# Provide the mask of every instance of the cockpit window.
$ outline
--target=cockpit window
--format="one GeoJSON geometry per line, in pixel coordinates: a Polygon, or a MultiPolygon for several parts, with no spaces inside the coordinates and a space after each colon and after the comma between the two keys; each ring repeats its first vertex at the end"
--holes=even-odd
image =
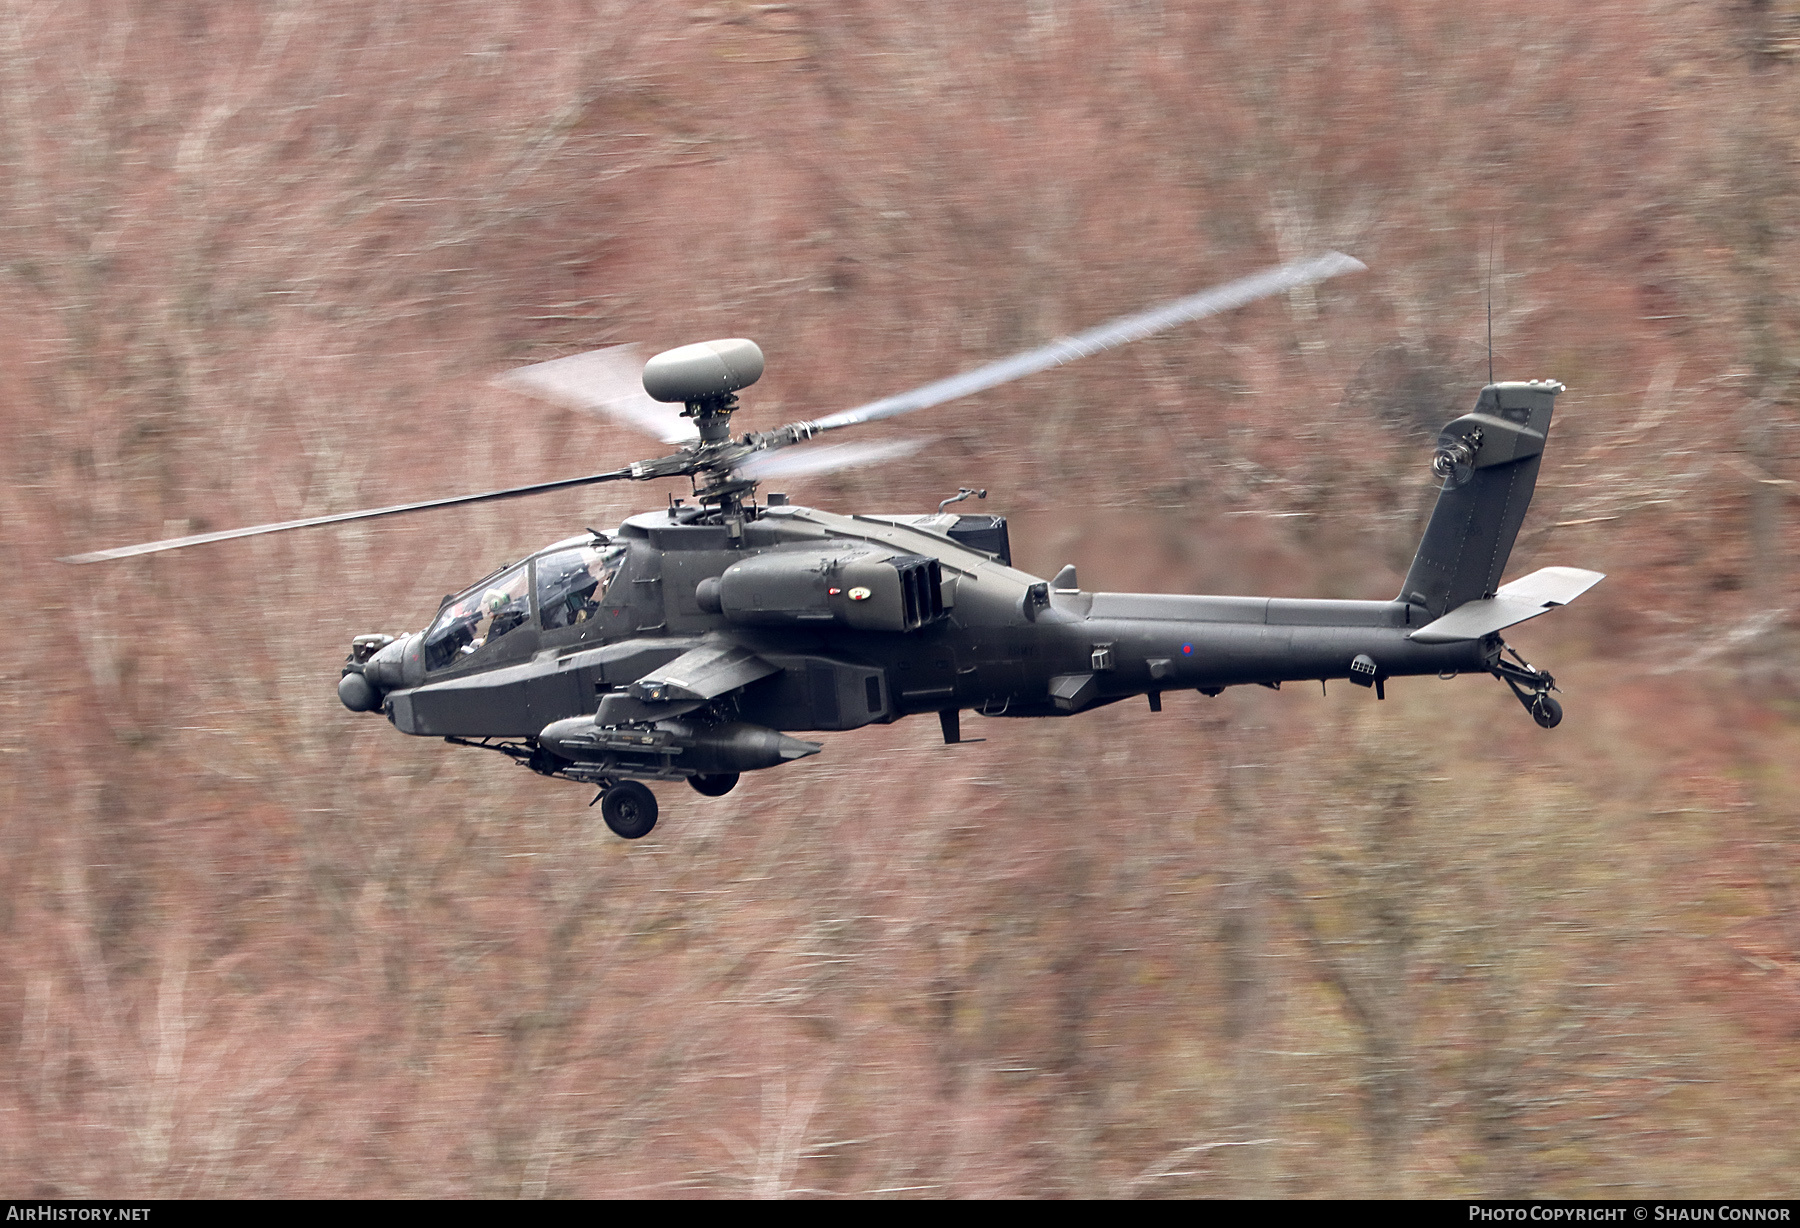
{"type": "Polygon", "coordinates": [[[537,563],[538,596],[543,628],[549,630],[572,626],[598,616],[601,599],[621,569],[628,553],[625,546],[585,546],[541,557],[537,563]]]}
{"type": "Polygon", "coordinates": [[[530,621],[530,606],[527,588],[527,568],[521,565],[462,595],[445,606],[431,625],[424,640],[426,669],[441,670],[530,621]]]}

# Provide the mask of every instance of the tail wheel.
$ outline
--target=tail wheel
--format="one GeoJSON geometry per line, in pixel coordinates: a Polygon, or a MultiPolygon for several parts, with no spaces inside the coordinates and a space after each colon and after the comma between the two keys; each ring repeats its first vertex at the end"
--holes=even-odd
{"type": "Polygon", "coordinates": [[[1562,705],[1549,693],[1556,689],[1555,678],[1547,671],[1538,669],[1527,662],[1513,649],[1496,638],[1496,643],[1516,660],[1517,664],[1495,656],[1489,661],[1488,670],[1505,683],[1541,728],[1550,729],[1559,725],[1563,717],[1562,705]]]}
{"type": "Polygon", "coordinates": [[[698,774],[688,778],[689,785],[698,792],[709,797],[720,797],[730,792],[737,784],[740,778],[738,773],[722,773],[720,774],[698,774]]]}
{"type": "Polygon", "coordinates": [[[658,814],[658,803],[652,791],[642,783],[634,780],[624,780],[605,790],[600,802],[603,819],[610,830],[623,839],[638,839],[648,834],[656,825],[658,814]]]}

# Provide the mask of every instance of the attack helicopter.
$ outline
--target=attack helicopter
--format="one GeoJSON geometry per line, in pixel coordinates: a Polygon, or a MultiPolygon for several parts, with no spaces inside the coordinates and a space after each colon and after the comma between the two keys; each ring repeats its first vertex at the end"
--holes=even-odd
{"type": "Polygon", "coordinates": [[[1559,382],[1489,382],[1470,412],[1443,426],[1429,463],[1442,488],[1400,593],[1390,602],[1084,591],[1072,565],[1047,580],[1013,567],[1006,518],[961,510],[986,492],[963,488],[930,514],[842,514],[755,495],[762,481],[888,460],[918,446],[912,441],[804,445],[832,431],[928,408],[1271,295],[1365,268],[1339,252],[1279,266],[882,400],[771,431],[731,435],[738,394],[763,375],[763,352],[746,338],[692,344],[642,360],[631,347],[613,347],[522,368],[495,381],[512,389],[612,415],[680,446],[670,454],[584,477],[144,543],[63,559],[84,564],[268,533],[538,494],[609,481],[688,478],[694,497],[556,542],[447,597],[420,632],[356,635],[338,681],[339,700],[354,713],[380,712],[400,732],[498,752],[539,774],[589,784],[612,832],[635,840],[655,827],[659,803],[644,781],[683,781],[708,797],[728,793],[743,774],[806,758],[824,748],[793,733],[838,732],[935,713],[946,744],[960,743],[963,711],[990,717],[1068,717],[1141,695],[1158,712],[1164,692],[1344,679],[1383,697],[1391,677],[1488,673],[1506,684],[1541,727],[1561,722],[1555,679],[1508,648],[1500,632],[1573,600],[1604,577],[1598,572],[1553,565],[1502,585],[1501,576],[1534,491],[1559,382]]]}

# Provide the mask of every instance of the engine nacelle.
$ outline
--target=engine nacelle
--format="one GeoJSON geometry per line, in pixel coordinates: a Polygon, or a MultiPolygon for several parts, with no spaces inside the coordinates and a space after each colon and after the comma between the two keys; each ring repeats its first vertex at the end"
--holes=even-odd
{"type": "Polygon", "coordinates": [[[830,623],[861,630],[907,632],[942,618],[945,612],[940,563],[935,557],[866,550],[776,551],[747,558],[728,568],[721,576],[702,581],[696,588],[696,599],[701,608],[745,626],[791,626],[830,623]]]}

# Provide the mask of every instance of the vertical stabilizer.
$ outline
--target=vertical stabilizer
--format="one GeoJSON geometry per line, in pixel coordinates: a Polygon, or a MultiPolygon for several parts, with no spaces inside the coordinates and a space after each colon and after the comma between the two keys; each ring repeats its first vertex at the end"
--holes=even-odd
{"type": "Polygon", "coordinates": [[[1425,607],[1436,618],[1466,603],[1494,595],[1533,494],[1556,397],[1564,386],[1554,381],[1491,383],[1481,391],[1475,411],[1448,424],[1440,434],[1432,468],[1444,481],[1434,510],[1398,599],[1425,607]]]}

